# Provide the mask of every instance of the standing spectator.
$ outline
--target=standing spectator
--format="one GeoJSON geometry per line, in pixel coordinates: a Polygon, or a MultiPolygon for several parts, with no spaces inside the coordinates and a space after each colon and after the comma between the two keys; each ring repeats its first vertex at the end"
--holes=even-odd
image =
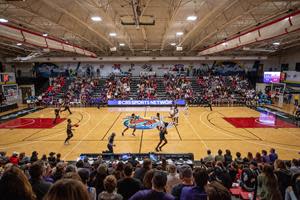
{"type": "Polygon", "coordinates": [[[254,191],[256,186],[257,176],[259,175],[259,171],[257,167],[257,163],[254,161],[253,160],[250,164],[249,168],[244,168],[241,175],[241,184],[240,184],[243,189],[249,192],[253,192],[254,191]]]}
{"type": "Polygon", "coordinates": [[[165,172],[160,171],[156,171],[153,177],[152,182],[152,189],[144,190],[138,192],[131,197],[130,200],[170,200],[174,200],[174,198],[172,195],[165,193],[165,189],[167,181],[167,176],[165,172]]]}
{"type": "Polygon", "coordinates": [[[38,159],[38,155],[37,151],[33,151],[31,156],[30,161],[32,163],[37,161],[38,159]]]}
{"type": "Polygon", "coordinates": [[[275,154],[275,150],[276,149],[272,148],[270,150],[269,159],[270,157],[270,162],[274,163],[274,161],[278,159],[278,156],[276,152],[275,154]]]}
{"type": "Polygon", "coordinates": [[[101,192],[98,197],[98,200],[121,200],[124,198],[121,195],[116,192],[117,182],[116,178],[112,175],[108,175],[104,180],[104,187],[105,191],[101,192]]]}
{"type": "Polygon", "coordinates": [[[12,156],[9,158],[10,163],[15,164],[13,165],[18,165],[19,163],[18,153],[17,152],[13,152],[12,156]]]}
{"type": "Polygon", "coordinates": [[[144,177],[143,182],[144,189],[151,189],[152,187],[152,181],[154,174],[156,171],[156,169],[151,169],[147,171],[144,177]]]}
{"type": "Polygon", "coordinates": [[[36,161],[31,165],[29,170],[30,178],[30,182],[33,190],[36,195],[37,199],[38,200],[42,200],[43,198],[50,188],[52,184],[43,180],[43,176],[45,173],[45,166],[43,162],[44,161],[36,161]]]}
{"type": "Polygon", "coordinates": [[[270,159],[269,155],[268,155],[266,150],[262,150],[262,159],[264,163],[270,163],[270,159]]]}
{"type": "Polygon", "coordinates": [[[117,188],[118,188],[117,192],[122,195],[124,200],[126,200],[128,199],[143,187],[140,181],[139,180],[132,177],[133,173],[133,168],[131,164],[129,163],[127,163],[124,168],[124,178],[120,179],[117,184],[117,188]]]}
{"type": "Polygon", "coordinates": [[[187,165],[183,165],[179,170],[179,174],[181,181],[182,182],[174,186],[171,193],[175,198],[176,199],[180,199],[181,193],[183,188],[186,187],[192,187],[193,185],[193,173],[191,167],[187,165]]]}
{"type": "Polygon", "coordinates": [[[273,171],[273,167],[267,164],[265,165],[264,165],[262,173],[258,176],[257,181],[257,195],[260,200],[282,200],[282,197],[280,193],[278,184],[277,179],[273,171]]]}
{"type": "Polygon", "coordinates": [[[90,173],[88,169],[82,168],[78,170],[78,173],[80,177],[82,182],[86,187],[90,197],[90,200],[96,200],[96,189],[93,187],[89,187],[87,184],[89,180],[90,176],[90,173]]]}
{"type": "Polygon", "coordinates": [[[211,150],[207,150],[207,155],[208,156],[204,157],[203,161],[205,162],[203,163],[213,162],[215,160],[212,154],[211,155],[211,150]]]}
{"type": "Polygon", "coordinates": [[[286,191],[285,196],[285,200],[299,200],[300,198],[300,174],[295,174],[292,179],[292,186],[289,186],[286,191]]]}
{"type": "Polygon", "coordinates": [[[286,169],[286,165],[285,165],[284,161],[280,160],[276,160],[274,164],[275,171],[274,173],[276,174],[279,186],[279,187],[282,197],[286,196],[285,195],[286,188],[289,186],[291,186],[291,179],[292,177],[291,172],[286,169]]]}
{"type": "Polygon", "coordinates": [[[231,195],[228,189],[223,186],[223,185],[216,181],[213,181],[208,185],[207,190],[208,199],[211,200],[231,200],[231,195]]]}
{"type": "Polygon", "coordinates": [[[180,200],[191,200],[195,199],[200,200],[205,200],[207,199],[207,195],[205,191],[205,187],[207,186],[208,178],[208,174],[205,168],[196,167],[193,173],[194,181],[196,184],[196,186],[192,187],[185,187],[183,188],[181,193],[180,200]]]}
{"type": "Polygon", "coordinates": [[[232,162],[232,158],[231,151],[227,149],[226,148],[224,157],[225,167],[226,167],[232,162]]]}
{"type": "Polygon", "coordinates": [[[243,164],[244,160],[242,159],[241,154],[242,153],[238,152],[236,154],[235,162],[238,164],[243,164]]]}
{"type": "Polygon", "coordinates": [[[88,193],[85,186],[79,181],[78,180],[68,179],[64,179],[57,181],[50,189],[43,200],[80,200],[90,200],[89,197],[88,193]]]}
{"type": "Polygon", "coordinates": [[[177,174],[177,169],[175,165],[174,164],[170,164],[168,167],[168,172],[169,174],[167,176],[167,183],[166,192],[169,193],[172,191],[173,187],[181,182],[179,176],[178,172],[177,174]]]}
{"type": "Polygon", "coordinates": [[[22,170],[15,166],[12,166],[12,167],[6,170],[0,180],[0,199],[3,200],[34,200],[37,198],[36,197],[29,182],[26,177],[22,170]]]}
{"type": "Polygon", "coordinates": [[[221,154],[223,153],[221,149],[218,150],[218,155],[215,156],[215,161],[219,161],[224,162],[224,156],[221,154]]]}
{"type": "Polygon", "coordinates": [[[104,189],[104,183],[103,185],[104,180],[108,174],[107,166],[105,164],[101,164],[97,169],[97,173],[95,178],[92,182],[92,187],[93,185],[96,189],[97,195],[103,191],[104,189]]]}
{"type": "Polygon", "coordinates": [[[143,163],[142,168],[137,168],[134,175],[134,178],[136,178],[140,180],[142,182],[147,171],[151,169],[152,167],[152,163],[150,159],[144,159],[143,163]]]}

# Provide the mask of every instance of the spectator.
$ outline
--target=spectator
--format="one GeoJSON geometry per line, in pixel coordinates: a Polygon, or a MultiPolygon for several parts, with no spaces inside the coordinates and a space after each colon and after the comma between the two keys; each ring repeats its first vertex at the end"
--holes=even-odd
{"type": "Polygon", "coordinates": [[[18,165],[19,163],[18,153],[17,152],[13,152],[12,156],[9,158],[9,162],[15,165],[18,165]]]}
{"type": "Polygon", "coordinates": [[[43,176],[45,173],[46,166],[44,165],[43,161],[36,161],[30,166],[29,170],[30,178],[30,182],[33,190],[36,195],[37,199],[38,200],[42,200],[43,198],[50,188],[52,184],[43,180],[43,176]]]}
{"type": "Polygon", "coordinates": [[[26,177],[22,170],[15,166],[11,167],[5,171],[1,179],[0,180],[0,199],[3,200],[34,200],[37,198],[36,197],[29,182],[26,177]]]}
{"type": "Polygon", "coordinates": [[[79,175],[83,184],[85,185],[89,194],[90,200],[96,200],[96,189],[93,187],[89,187],[87,184],[89,180],[90,176],[90,173],[88,169],[84,168],[80,169],[79,168],[78,173],[79,175]]]}
{"type": "Polygon", "coordinates": [[[143,163],[142,168],[137,168],[135,172],[134,177],[138,179],[142,182],[147,171],[151,169],[152,167],[152,163],[150,159],[144,159],[143,163]]]}
{"type": "Polygon", "coordinates": [[[145,200],[149,199],[150,200],[174,200],[174,198],[172,195],[165,193],[165,189],[167,181],[167,176],[165,172],[161,171],[156,171],[153,177],[152,181],[152,185],[153,185],[152,189],[144,190],[138,192],[133,195],[130,199],[131,200],[145,200]]]}
{"type": "Polygon", "coordinates": [[[274,173],[276,174],[279,186],[280,191],[283,198],[285,196],[285,192],[288,186],[291,186],[291,181],[292,175],[290,171],[286,169],[286,165],[285,165],[284,161],[280,160],[276,160],[274,164],[275,171],[274,173]]]}
{"type": "Polygon", "coordinates": [[[190,187],[185,187],[183,188],[181,193],[180,200],[189,200],[194,199],[201,200],[205,200],[207,199],[207,195],[205,189],[207,185],[208,179],[208,174],[205,168],[196,167],[194,170],[193,175],[196,186],[190,187]]]}
{"type": "Polygon", "coordinates": [[[291,164],[290,172],[293,174],[297,174],[300,173],[300,163],[299,165],[300,160],[294,159],[292,159],[291,164]]]}
{"type": "Polygon", "coordinates": [[[58,180],[62,178],[65,172],[65,163],[61,162],[60,162],[58,163],[57,163],[53,173],[51,177],[54,181],[55,182],[58,180]]]}
{"type": "Polygon", "coordinates": [[[276,152],[275,154],[275,150],[276,149],[272,148],[270,150],[269,159],[270,157],[270,162],[274,163],[274,161],[278,159],[278,156],[276,152]]]}
{"type": "Polygon", "coordinates": [[[215,156],[215,161],[219,161],[224,162],[224,156],[221,154],[223,153],[221,149],[218,150],[218,155],[215,156]]]}
{"type": "Polygon", "coordinates": [[[267,164],[263,166],[263,170],[261,174],[257,177],[257,195],[260,200],[281,200],[282,198],[279,188],[277,180],[277,178],[274,173],[273,171],[273,167],[267,164]]]}
{"type": "Polygon", "coordinates": [[[285,196],[285,200],[299,200],[300,198],[300,174],[295,174],[294,176],[293,174],[292,182],[292,186],[289,186],[286,191],[285,196]]]}
{"type": "Polygon", "coordinates": [[[241,175],[241,186],[245,191],[252,192],[254,191],[256,186],[257,176],[259,175],[259,171],[257,167],[257,163],[255,161],[251,161],[249,168],[244,168],[241,175]]]}
{"type": "Polygon", "coordinates": [[[124,163],[122,162],[118,162],[118,163],[115,170],[114,170],[113,174],[116,178],[118,180],[124,177],[124,171],[123,173],[124,167],[124,163]]]}
{"type": "Polygon", "coordinates": [[[89,197],[89,195],[86,189],[86,188],[80,181],[71,179],[64,179],[57,181],[50,189],[43,200],[73,200],[77,199],[84,200],[90,200],[89,197]]]}
{"type": "Polygon", "coordinates": [[[208,156],[204,157],[203,161],[205,162],[203,163],[213,162],[215,160],[211,153],[211,150],[207,150],[207,155],[208,156]]]}
{"type": "Polygon", "coordinates": [[[141,189],[142,189],[142,185],[140,181],[139,180],[132,177],[133,173],[133,168],[131,164],[129,163],[127,163],[124,168],[124,178],[120,179],[117,184],[117,188],[118,188],[117,192],[122,195],[124,200],[126,200],[128,199],[137,192],[141,189]]]}
{"type": "Polygon", "coordinates": [[[244,162],[244,161],[241,156],[241,154],[242,153],[238,152],[236,154],[235,162],[237,162],[237,164],[243,164],[244,162]]]}
{"type": "Polygon", "coordinates": [[[121,200],[124,198],[121,195],[116,192],[117,181],[115,177],[112,175],[108,175],[104,180],[104,187],[105,191],[103,191],[99,194],[98,199],[99,200],[112,200],[110,199],[117,200],[121,200]]]}
{"type": "Polygon", "coordinates": [[[187,165],[183,165],[183,166],[179,168],[179,176],[182,182],[174,186],[171,193],[175,198],[176,199],[180,199],[181,193],[183,188],[186,187],[192,187],[193,185],[193,173],[191,167],[187,165]]]}
{"type": "Polygon", "coordinates": [[[169,174],[167,176],[167,183],[166,192],[169,193],[172,191],[173,187],[181,182],[179,176],[178,172],[177,174],[177,169],[175,165],[174,164],[170,164],[169,166],[168,164],[168,172],[169,174]]]}
{"type": "Polygon", "coordinates": [[[157,169],[151,169],[147,171],[144,177],[143,182],[144,189],[151,189],[152,187],[152,181],[154,174],[156,170],[157,169]]]}
{"type": "Polygon", "coordinates": [[[223,186],[223,185],[216,181],[213,181],[208,185],[207,190],[208,199],[211,200],[231,200],[231,195],[228,189],[223,186]]]}
{"type": "Polygon", "coordinates": [[[95,187],[96,189],[97,195],[98,195],[104,190],[104,186],[103,184],[104,180],[108,174],[107,166],[105,164],[101,164],[97,169],[97,173],[95,179],[93,180],[91,185],[95,187]]]}
{"type": "Polygon", "coordinates": [[[262,150],[262,159],[264,163],[270,163],[270,158],[267,154],[267,151],[266,150],[262,150]]]}
{"type": "Polygon", "coordinates": [[[33,151],[31,156],[30,161],[32,163],[37,161],[38,159],[38,155],[37,151],[33,151]]]}
{"type": "Polygon", "coordinates": [[[225,167],[227,167],[230,163],[231,165],[232,159],[231,151],[227,149],[226,148],[224,157],[225,167]]]}

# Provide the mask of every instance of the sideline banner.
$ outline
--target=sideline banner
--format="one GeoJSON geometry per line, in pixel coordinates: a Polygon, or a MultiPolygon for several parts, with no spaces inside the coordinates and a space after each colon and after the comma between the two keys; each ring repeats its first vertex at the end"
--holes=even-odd
{"type": "Polygon", "coordinates": [[[175,101],[171,100],[108,100],[108,106],[170,106],[176,104],[179,106],[184,106],[186,102],[182,99],[180,99],[175,101]]]}

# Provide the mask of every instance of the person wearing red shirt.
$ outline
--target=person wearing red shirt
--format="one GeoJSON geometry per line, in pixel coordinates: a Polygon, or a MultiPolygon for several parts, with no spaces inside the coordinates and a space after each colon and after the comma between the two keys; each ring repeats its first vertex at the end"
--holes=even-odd
{"type": "Polygon", "coordinates": [[[18,165],[19,163],[18,153],[17,152],[13,152],[12,156],[9,158],[10,163],[15,164],[13,165],[18,165]]]}

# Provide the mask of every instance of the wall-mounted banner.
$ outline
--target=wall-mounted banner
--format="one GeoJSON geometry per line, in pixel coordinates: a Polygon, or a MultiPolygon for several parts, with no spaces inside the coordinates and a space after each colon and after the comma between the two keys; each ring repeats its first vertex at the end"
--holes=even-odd
{"type": "Polygon", "coordinates": [[[186,102],[184,101],[186,100],[178,99],[180,100],[175,100],[175,102],[172,100],[108,100],[108,105],[111,106],[170,106],[176,104],[179,106],[184,106],[186,102]]]}

